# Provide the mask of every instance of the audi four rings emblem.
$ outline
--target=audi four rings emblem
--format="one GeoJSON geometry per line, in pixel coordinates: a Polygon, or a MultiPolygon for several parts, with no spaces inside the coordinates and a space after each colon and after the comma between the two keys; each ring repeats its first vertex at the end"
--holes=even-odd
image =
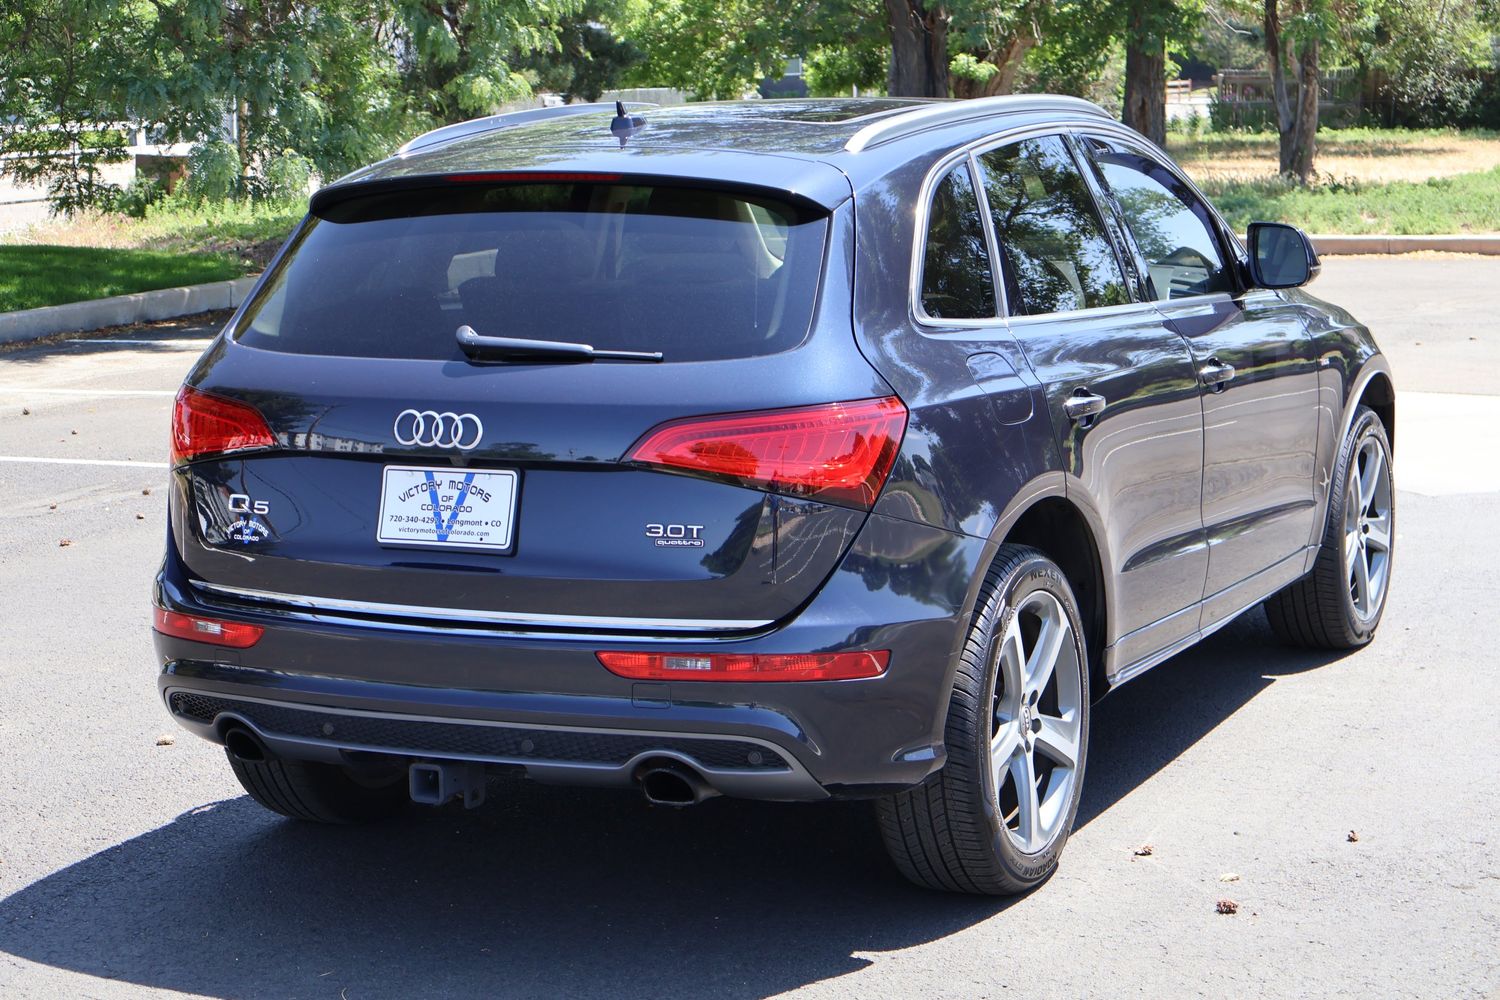
{"type": "Polygon", "coordinates": [[[440,447],[455,447],[462,451],[472,450],[480,443],[484,427],[478,417],[469,413],[460,414],[451,412],[421,411],[409,408],[400,412],[394,421],[393,432],[398,443],[409,446],[416,445],[440,447]]]}

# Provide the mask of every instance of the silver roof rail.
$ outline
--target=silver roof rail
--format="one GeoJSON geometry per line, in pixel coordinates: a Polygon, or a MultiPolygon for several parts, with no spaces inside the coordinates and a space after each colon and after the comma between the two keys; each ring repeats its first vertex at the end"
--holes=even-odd
{"type": "Polygon", "coordinates": [[[862,128],[849,137],[844,146],[845,151],[857,153],[878,145],[936,127],[1006,113],[1041,111],[1081,112],[1106,117],[1111,117],[1097,105],[1079,98],[1057,95],[1003,95],[992,97],[950,101],[919,106],[884,118],[862,128]]]}
{"type": "MultiPolygon", "coordinates": [[[[483,117],[438,128],[418,136],[405,144],[397,151],[397,155],[405,155],[475,134],[581,114],[607,112],[613,113],[616,109],[615,101],[564,105],[524,110],[483,117]]],[[[624,102],[626,110],[658,107],[650,103],[624,102]]]]}

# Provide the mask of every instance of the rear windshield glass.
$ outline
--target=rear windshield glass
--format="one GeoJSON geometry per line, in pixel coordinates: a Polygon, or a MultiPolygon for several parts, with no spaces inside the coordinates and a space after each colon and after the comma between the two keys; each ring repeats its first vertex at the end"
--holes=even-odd
{"type": "Polygon", "coordinates": [[[440,360],[463,359],[454,339],[457,328],[466,324],[482,335],[586,343],[602,349],[663,352],[666,362],[754,357],[797,347],[808,331],[820,270],[827,219],[774,200],[693,188],[597,183],[485,185],[455,183],[451,188],[385,193],[338,203],[310,222],[238,325],[236,339],[250,346],[289,353],[440,360]]]}

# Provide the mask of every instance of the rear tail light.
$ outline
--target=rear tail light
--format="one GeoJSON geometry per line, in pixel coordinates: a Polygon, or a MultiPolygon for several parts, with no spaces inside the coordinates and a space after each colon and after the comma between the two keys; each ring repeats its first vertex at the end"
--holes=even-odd
{"type": "Polygon", "coordinates": [[[889,651],[795,654],[742,654],[615,652],[597,652],[597,659],[611,672],[622,677],[645,680],[736,681],[800,681],[843,680],[876,677],[884,673],[889,662],[889,651]]]}
{"type": "Polygon", "coordinates": [[[207,618],[155,608],[154,630],[170,636],[217,645],[239,648],[248,648],[260,640],[264,631],[260,626],[207,618]]]}
{"type": "Polygon", "coordinates": [[[206,455],[227,453],[275,446],[276,440],[262,415],[249,405],[205,392],[185,385],[177,395],[172,418],[172,460],[175,465],[206,455]]]}
{"type": "Polygon", "coordinates": [[[769,491],[869,508],[877,497],[895,461],[907,421],[907,409],[896,396],[802,407],[677,420],[656,427],[628,453],[627,461],[721,478],[769,491]]]}

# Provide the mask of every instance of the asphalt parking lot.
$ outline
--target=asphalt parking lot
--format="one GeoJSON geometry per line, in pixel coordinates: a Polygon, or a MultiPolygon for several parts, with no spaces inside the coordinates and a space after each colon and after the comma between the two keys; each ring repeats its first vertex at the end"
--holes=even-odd
{"type": "Polygon", "coordinates": [[[191,995],[237,997],[614,996],[757,998],[789,992],[850,997],[1495,996],[1500,979],[1500,664],[1492,643],[1500,602],[1500,448],[1500,330],[1495,323],[1500,258],[1330,258],[1313,292],[1348,306],[1377,332],[1398,376],[1398,542],[1391,599],[1378,640],[1353,655],[1318,655],[1277,646],[1258,610],[1096,706],[1084,801],[1059,874],[1029,897],[1006,901],[944,896],[906,886],[887,862],[865,808],[851,804],[797,807],[714,800],[683,812],[648,808],[636,795],[505,785],[478,812],[444,811],[369,830],[310,828],[270,816],[241,794],[219,750],[178,731],[156,698],[147,591],[162,546],[167,422],[172,393],[214,328],[175,323],[0,352],[0,997],[191,995]],[[1215,911],[1224,898],[1240,904],[1232,917],[1215,911]]]}

